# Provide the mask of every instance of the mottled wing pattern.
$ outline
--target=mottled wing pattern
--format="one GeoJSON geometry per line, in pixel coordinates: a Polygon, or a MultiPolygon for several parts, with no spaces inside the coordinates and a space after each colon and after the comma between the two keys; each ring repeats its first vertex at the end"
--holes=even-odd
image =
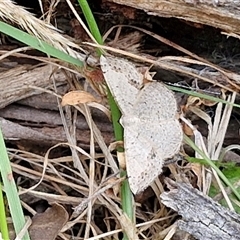
{"type": "Polygon", "coordinates": [[[124,128],[124,143],[127,171],[131,190],[135,194],[142,191],[151,184],[154,180],[162,171],[162,167],[165,159],[173,157],[179,150],[182,140],[183,134],[180,124],[176,118],[177,110],[177,103],[172,91],[171,91],[162,84],[158,82],[152,82],[145,84],[142,90],[143,81],[143,77],[131,63],[117,58],[110,58],[100,57],[101,65],[105,79],[123,115],[121,119],[121,123],[124,128]]]}
{"type": "Polygon", "coordinates": [[[173,157],[179,150],[182,140],[182,130],[180,124],[176,118],[177,106],[173,93],[162,84],[157,82],[152,82],[145,85],[145,86],[139,93],[134,103],[131,114],[122,117],[122,123],[124,127],[124,141],[127,170],[129,178],[130,187],[135,194],[142,191],[153,182],[153,181],[162,171],[162,166],[165,159],[173,157]]]}
{"type": "MultiPolygon", "coordinates": [[[[126,161],[127,172],[130,186],[131,190],[135,194],[142,191],[151,184],[158,175],[162,172],[163,158],[160,151],[155,147],[146,135],[145,129],[146,125],[141,123],[139,125],[138,121],[133,121],[127,117],[124,117],[124,122],[127,122],[124,126],[124,142],[126,161]]],[[[154,124],[148,123],[150,127],[154,127],[154,124]]]]}
{"type": "Polygon", "coordinates": [[[134,104],[132,110],[131,114],[138,117],[140,122],[139,126],[144,125],[146,126],[144,128],[149,136],[151,136],[151,142],[156,146],[158,146],[158,151],[161,151],[164,159],[169,158],[176,154],[179,150],[182,140],[183,135],[181,126],[177,118],[177,104],[173,92],[161,83],[157,82],[153,82],[145,84],[144,88],[140,91],[134,104]]]}
{"type": "Polygon", "coordinates": [[[176,100],[172,91],[170,90],[160,82],[149,82],[144,85],[144,88],[139,91],[137,96],[134,102],[131,114],[137,115],[141,119],[149,120],[150,121],[155,122],[155,121],[159,122],[167,120],[176,118],[177,109],[177,105],[176,100]]]}
{"type": "Polygon", "coordinates": [[[110,57],[106,58],[102,55],[100,59],[101,68],[103,72],[104,77],[110,90],[120,109],[123,114],[131,113],[132,106],[141,87],[143,83],[143,77],[136,69],[134,65],[127,61],[122,59],[110,57]]]}

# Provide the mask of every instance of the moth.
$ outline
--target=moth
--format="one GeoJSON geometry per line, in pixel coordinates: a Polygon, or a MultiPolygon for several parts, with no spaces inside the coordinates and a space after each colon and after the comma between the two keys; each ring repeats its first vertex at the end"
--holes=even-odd
{"type": "Polygon", "coordinates": [[[101,56],[100,63],[103,74],[107,84],[122,114],[120,122],[124,129],[124,145],[126,161],[126,168],[131,191],[135,194],[139,193],[149,186],[162,171],[164,160],[172,157],[179,151],[182,141],[183,135],[181,126],[176,117],[177,113],[177,104],[173,92],[159,82],[154,81],[143,84],[144,77],[136,68],[133,64],[123,59],[110,57],[101,56]]]}

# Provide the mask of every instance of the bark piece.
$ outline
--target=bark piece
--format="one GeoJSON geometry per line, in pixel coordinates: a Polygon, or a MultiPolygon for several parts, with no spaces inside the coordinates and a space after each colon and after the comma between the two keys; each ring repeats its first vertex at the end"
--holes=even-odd
{"type": "Polygon", "coordinates": [[[1,90],[0,97],[0,109],[12,103],[25,98],[31,96],[41,93],[41,92],[30,87],[31,86],[39,87],[44,88],[48,88],[52,86],[52,82],[51,78],[55,79],[57,86],[65,83],[66,77],[62,71],[57,71],[53,73],[53,68],[50,64],[39,67],[33,66],[22,66],[16,67],[2,73],[1,72],[0,79],[1,90]]]}
{"type": "Polygon", "coordinates": [[[180,229],[185,231],[191,234],[196,238],[200,240],[240,240],[240,215],[225,208],[213,201],[210,197],[203,195],[203,193],[193,188],[190,184],[182,183],[176,183],[171,180],[168,181],[171,189],[168,193],[165,192],[161,194],[162,203],[178,212],[182,217],[183,219],[178,221],[178,225],[180,229]]]}
{"type": "MultiPolygon", "coordinates": [[[[60,116],[59,111],[54,111],[42,109],[38,109],[14,104],[11,104],[5,108],[0,111],[0,117],[4,118],[8,120],[13,121],[22,125],[30,127],[40,127],[38,128],[47,127],[54,127],[63,126],[62,120],[60,116]]],[[[99,110],[95,109],[92,109],[92,115],[95,122],[100,130],[104,132],[112,132],[113,130],[109,120],[106,115],[99,110]]],[[[76,127],[81,130],[90,130],[84,117],[84,116],[79,113],[77,119],[76,123],[76,127]]]]}
{"type": "MultiPolygon", "coordinates": [[[[22,126],[18,124],[0,117],[0,126],[5,140],[18,143],[22,145],[31,147],[31,146],[39,144],[41,146],[51,146],[56,144],[60,142],[67,142],[66,134],[62,126],[44,127],[32,127],[22,126]]],[[[85,130],[81,129],[77,129],[76,136],[77,141],[79,146],[85,149],[89,149],[90,131],[86,129],[85,130]]],[[[103,137],[106,144],[110,144],[113,140],[113,136],[111,132],[102,132],[103,137]]],[[[98,147],[95,148],[98,149],[98,147]]]]}
{"type": "MultiPolygon", "coordinates": [[[[35,95],[19,100],[21,101],[16,102],[21,105],[29,106],[33,108],[39,109],[43,109],[59,111],[58,107],[57,98],[57,97],[51,94],[47,93],[40,93],[42,94],[35,95]]],[[[62,85],[58,87],[57,88],[57,94],[62,95],[64,95],[68,90],[69,92],[69,87],[66,83],[66,85],[62,85]]]]}
{"type": "Polygon", "coordinates": [[[188,21],[199,23],[211,26],[224,30],[228,32],[240,33],[240,14],[239,10],[240,6],[240,1],[220,0],[149,0],[130,0],[132,1],[124,0],[107,0],[110,2],[114,2],[123,5],[129,6],[143,10],[151,15],[155,15],[170,18],[174,17],[188,21]]]}

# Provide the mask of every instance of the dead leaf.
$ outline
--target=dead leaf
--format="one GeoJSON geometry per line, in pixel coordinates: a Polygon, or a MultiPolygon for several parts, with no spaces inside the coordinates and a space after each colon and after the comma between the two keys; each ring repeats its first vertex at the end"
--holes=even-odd
{"type": "Polygon", "coordinates": [[[116,141],[112,143],[109,145],[109,148],[110,152],[111,152],[119,148],[123,148],[124,146],[123,141],[116,141]]]}
{"type": "Polygon", "coordinates": [[[99,102],[93,95],[85,91],[81,91],[80,90],[76,91],[73,91],[69,92],[63,96],[61,105],[64,106],[69,105],[73,106],[79,104],[95,102],[99,102]]]}
{"type": "Polygon", "coordinates": [[[189,96],[187,100],[186,108],[187,107],[188,108],[190,106],[200,106],[202,103],[201,99],[198,97],[193,96],[189,96]]]}
{"type": "Polygon", "coordinates": [[[202,99],[198,97],[193,96],[189,96],[187,102],[187,107],[192,106],[199,106],[203,104],[203,105],[208,106],[212,106],[216,105],[217,102],[206,99],[202,99]]]}
{"type": "Polygon", "coordinates": [[[29,229],[29,233],[31,238],[31,240],[40,240],[38,239],[51,240],[56,239],[56,238],[58,234],[69,218],[69,216],[67,212],[63,206],[59,204],[55,203],[43,213],[36,214],[32,219],[32,224],[29,229]]]}
{"type": "Polygon", "coordinates": [[[183,123],[182,126],[183,126],[182,129],[183,127],[183,131],[186,135],[190,136],[193,136],[193,131],[187,124],[183,123]]]}
{"type": "Polygon", "coordinates": [[[207,99],[202,99],[202,103],[206,106],[210,106],[209,107],[216,105],[218,103],[216,101],[212,101],[207,99]]]}
{"type": "Polygon", "coordinates": [[[202,187],[202,165],[198,163],[189,163],[189,165],[191,169],[197,177],[197,185],[200,190],[202,187]]]}
{"type": "Polygon", "coordinates": [[[115,184],[116,181],[120,179],[116,177],[112,177],[108,179],[105,184],[107,185],[108,184],[112,184],[112,188],[110,188],[106,190],[106,194],[109,196],[115,197],[118,196],[120,189],[120,184],[115,184]]]}

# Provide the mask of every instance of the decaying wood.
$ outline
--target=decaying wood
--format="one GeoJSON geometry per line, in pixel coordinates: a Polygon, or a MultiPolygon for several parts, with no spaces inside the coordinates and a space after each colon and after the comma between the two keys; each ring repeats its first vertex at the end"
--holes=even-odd
{"type": "Polygon", "coordinates": [[[171,191],[167,193],[165,192],[161,194],[162,203],[178,212],[182,216],[182,220],[178,220],[178,227],[183,230],[191,234],[196,238],[200,240],[240,240],[240,215],[237,214],[223,207],[216,202],[213,201],[210,197],[203,195],[203,193],[193,188],[190,184],[182,183],[176,183],[169,179],[168,183],[171,191]]]}
{"type": "MultiPolygon", "coordinates": [[[[23,99],[19,101],[17,101],[17,104],[37,109],[41,109],[58,111],[59,113],[58,101],[57,103],[57,98],[55,95],[43,92],[43,93],[36,95],[31,96],[23,99]]],[[[67,93],[70,89],[69,85],[67,83],[63,85],[57,87],[57,93],[62,96],[67,93]]]]}
{"type": "MultiPolygon", "coordinates": [[[[17,122],[24,126],[41,127],[53,127],[62,126],[62,120],[58,111],[49,110],[32,108],[28,106],[23,106],[15,104],[12,104],[5,108],[0,111],[0,117],[17,122]]],[[[93,119],[100,130],[106,132],[112,132],[113,130],[110,122],[105,114],[99,111],[101,110],[92,109],[92,113],[93,119]]],[[[82,130],[90,130],[83,115],[79,113],[77,118],[76,125],[77,129],[82,130]]]]}
{"type": "MultiPolygon", "coordinates": [[[[37,109],[25,106],[17,105],[12,104],[5,108],[0,111],[0,124],[5,140],[11,140],[11,142],[20,142],[24,143],[39,144],[49,146],[56,144],[60,142],[67,142],[66,134],[63,127],[61,118],[59,112],[51,110],[37,109]]],[[[79,146],[85,149],[89,149],[90,133],[89,128],[84,117],[80,113],[76,122],[77,131],[76,129],[76,139],[79,146]]],[[[110,144],[113,140],[112,128],[111,125],[104,114],[99,111],[93,110],[93,118],[96,124],[101,131],[102,134],[106,143],[106,144],[110,144]]]]}
{"type": "Polygon", "coordinates": [[[221,29],[227,32],[240,33],[240,1],[222,0],[150,0],[130,0],[132,1],[124,0],[107,0],[107,1],[129,6],[143,10],[150,14],[168,18],[172,18],[173,17],[193,22],[211,26],[221,29]]]}
{"type": "Polygon", "coordinates": [[[41,91],[31,88],[31,86],[39,87],[44,88],[49,88],[52,84],[52,79],[55,79],[56,85],[60,85],[66,82],[66,77],[61,70],[57,71],[53,71],[54,68],[49,64],[46,65],[37,67],[35,66],[27,66],[23,65],[18,67],[15,67],[7,71],[1,73],[0,78],[1,91],[0,96],[0,109],[12,103],[30,96],[41,93],[41,91]]]}

